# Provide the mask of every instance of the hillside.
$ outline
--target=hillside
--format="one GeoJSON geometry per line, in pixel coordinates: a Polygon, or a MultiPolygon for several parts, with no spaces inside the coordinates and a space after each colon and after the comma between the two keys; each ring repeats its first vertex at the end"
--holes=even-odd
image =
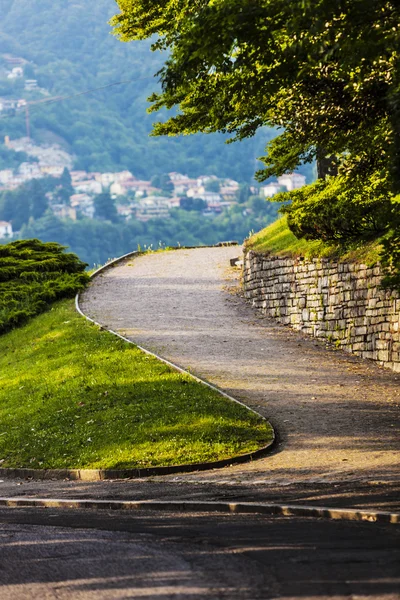
{"type": "MultiPolygon", "coordinates": [[[[182,138],[149,138],[152,124],[159,117],[146,114],[147,97],[158,87],[153,75],[160,67],[165,57],[150,50],[148,41],[123,44],[113,36],[107,20],[119,10],[112,0],[98,0],[94,3],[89,0],[0,0],[0,97],[12,99],[20,96],[30,101],[42,100],[47,97],[68,95],[126,80],[138,80],[51,105],[31,107],[32,136],[37,142],[55,141],[63,144],[67,150],[76,156],[76,168],[91,171],[102,171],[128,169],[138,177],[151,178],[154,174],[172,171],[180,171],[192,176],[215,173],[222,177],[232,177],[240,181],[250,181],[257,166],[256,157],[262,155],[265,144],[273,132],[265,130],[254,139],[227,146],[222,135],[199,135],[182,138]],[[7,55],[18,56],[29,62],[24,65],[25,76],[38,81],[39,90],[24,91],[24,82],[19,79],[11,80],[7,78],[7,55]]],[[[23,112],[13,118],[0,115],[0,136],[22,137],[25,133],[25,116],[23,112]]]]}

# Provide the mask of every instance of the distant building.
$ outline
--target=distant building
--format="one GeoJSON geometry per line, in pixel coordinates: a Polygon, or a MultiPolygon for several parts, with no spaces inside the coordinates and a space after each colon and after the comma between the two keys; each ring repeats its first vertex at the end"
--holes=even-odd
{"type": "Polygon", "coordinates": [[[0,184],[5,185],[9,183],[13,180],[14,174],[12,169],[6,169],[0,171],[0,184]]]}
{"type": "Polygon", "coordinates": [[[16,66],[19,65],[23,65],[27,63],[28,62],[26,59],[12,55],[8,54],[3,54],[2,57],[3,59],[7,64],[16,66]]]}
{"type": "Polygon", "coordinates": [[[10,222],[2,221],[0,221],[0,238],[4,239],[5,238],[11,238],[13,234],[12,225],[10,222]]]}
{"type": "Polygon", "coordinates": [[[0,99],[0,112],[6,112],[14,110],[17,108],[17,100],[12,100],[1,98],[0,99]]]}
{"type": "Polygon", "coordinates": [[[228,201],[230,200],[232,201],[236,199],[236,195],[238,188],[238,187],[230,185],[223,184],[220,189],[220,193],[223,198],[223,199],[228,201]]]}
{"type": "Polygon", "coordinates": [[[167,204],[168,208],[180,208],[181,200],[181,198],[179,197],[172,197],[174,198],[169,198],[167,204]]]}
{"type": "Polygon", "coordinates": [[[177,196],[185,195],[189,189],[197,188],[198,185],[197,180],[189,178],[188,176],[176,172],[172,172],[168,174],[174,187],[174,195],[177,196]]]}
{"type": "Polygon", "coordinates": [[[80,194],[75,194],[70,197],[70,203],[73,208],[82,215],[92,219],[94,218],[95,211],[94,204],[92,197],[85,193],[80,194]]]}
{"type": "Polygon", "coordinates": [[[168,205],[169,198],[159,198],[154,196],[152,197],[144,198],[140,203],[136,210],[136,219],[145,222],[154,218],[159,218],[166,219],[170,217],[168,205]]]}
{"type": "Polygon", "coordinates": [[[280,183],[276,182],[272,182],[262,187],[261,190],[264,197],[272,197],[279,192],[282,191],[282,186],[280,183]]]}
{"type": "Polygon", "coordinates": [[[102,185],[100,182],[92,180],[86,180],[88,181],[73,182],[74,191],[77,193],[86,193],[93,194],[98,195],[96,194],[101,194],[103,190],[102,185]]]}
{"type": "Polygon", "coordinates": [[[187,197],[198,198],[205,201],[208,205],[212,204],[221,203],[222,199],[220,194],[216,192],[210,192],[206,191],[204,187],[201,186],[199,187],[192,188],[187,191],[187,197]]]}
{"type": "Polygon", "coordinates": [[[115,197],[118,196],[123,196],[126,194],[126,190],[124,186],[120,183],[116,181],[117,182],[112,183],[109,189],[111,195],[115,197]]]}
{"type": "Polygon", "coordinates": [[[44,175],[39,167],[38,163],[29,163],[25,162],[20,165],[18,170],[21,177],[25,179],[42,178],[44,175]]]}
{"type": "Polygon", "coordinates": [[[278,183],[283,186],[289,191],[300,188],[304,186],[306,182],[306,177],[298,173],[294,172],[294,173],[285,174],[279,177],[278,178],[278,183]]]}
{"type": "Polygon", "coordinates": [[[60,178],[63,173],[64,169],[63,167],[59,166],[41,166],[40,170],[43,174],[51,176],[56,178],[60,178]]]}
{"type": "Polygon", "coordinates": [[[117,182],[118,177],[116,173],[102,173],[100,176],[100,182],[103,187],[106,188],[110,187],[116,180],[117,182]]]}
{"type": "Polygon", "coordinates": [[[90,174],[89,174],[85,171],[70,171],[71,178],[74,185],[74,182],[89,180],[90,178],[90,174]]]}
{"type": "Polygon", "coordinates": [[[62,219],[68,218],[74,221],[76,221],[77,217],[77,211],[75,207],[67,206],[62,204],[52,205],[52,210],[55,216],[62,219]]]}
{"type": "Polygon", "coordinates": [[[127,220],[130,218],[134,209],[131,205],[117,205],[117,214],[123,217],[127,220]]]}
{"type": "Polygon", "coordinates": [[[14,67],[11,72],[7,75],[7,78],[13,80],[24,77],[23,76],[23,68],[19,66],[18,67],[14,67]]]}
{"type": "Polygon", "coordinates": [[[202,185],[197,185],[189,188],[186,193],[187,197],[198,198],[202,198],[202,197],[206,192],[205,187],[202,185]]]}
{"type": "Polygon", "coordinates": [[[218,177],[214,175],[205,175],[197,178],[197,182],[198,186],[202,186],[212,181],[218,181],[218,177]]]}
{"type": "Polygon", "coordinates": [[[37,80],[33,79],[27,79],[26,81],[25,79],[24,89],[27,91],[32,91],[38,89],[38,85],[37,80]]]}

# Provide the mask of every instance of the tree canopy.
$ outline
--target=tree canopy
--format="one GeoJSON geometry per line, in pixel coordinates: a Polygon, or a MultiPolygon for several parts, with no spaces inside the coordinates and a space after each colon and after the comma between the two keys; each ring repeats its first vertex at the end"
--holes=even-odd
{"type": "Polygon", "coordinates": [[[153,49],[169,50],[169,55],[159,74],[163,90],[152,95],[152,110],[179,106],[180,110],[166,121],[155,124],[154,133],[170,135],[219,131],[231,133],[237,139],[253,136],[257,129],[265,125],[282,128],[282,133],[269,144],[265,170],[259,174],[260,178],[284,173],[313,158],[336,160],[354,176],[367,176],[379,169],[388,168],[396,189],[400,186],[400,104],[399,32],[400,10],[398,2],[383,0],[212,0],[117,0],[121,11],[112,21],[116,35],[123,41],[153,38],[153,49]]]}
{"type": "Polygon", "coordinates": [[[276,127],[278,135],[266,145],[267,154],[262,159],[266,167],[257,173],[259,180],[292,171],[297,165],[317,160],[319,176],[324,180],[315,187],[274,199],[290,201],[284,210],[288,215],[288,222],[295,234],[309,238],[340,239],[343,245],[385,235],[382,261],[395,285],[400,283],[400,220],[398,196],[400,187],[400,4],[394,0],[161,0],[117,0],[121,12],[112,19],[115,34],[124,41],[152,38],[154,50],[167,50],[169,54],[159,74],[162,89],[151,96],[152,110],[179,108],[168,120],[155,124],[154,133],[171,135],[218,131],[231,134],[233,140],[251,137],[263,126],[276,127]]]}

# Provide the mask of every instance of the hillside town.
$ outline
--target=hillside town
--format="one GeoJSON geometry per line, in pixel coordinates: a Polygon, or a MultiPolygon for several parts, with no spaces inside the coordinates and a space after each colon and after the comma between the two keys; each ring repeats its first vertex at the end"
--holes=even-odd
{"type": "MultiPolygon", "coordinates": [[[[39,145],[27,137],[12,141],[6,136],[4,143],[7,148],[16,152],[24,152],[29,158],[29,162],[23,162],[15,169],[0,169],[0,191],[14,190],[32,180],[50,177],[60,178],[66,169],[70,173],[72,192],[68,202],[55,201],[52,194],[48,193],[49,207],[57,217],[75,220],[81,217],[93,219],[95,215],[94,198],[107,191],[115,202],[118,214],[125,220],[135,219],[141,221],[157,218],[168,219],[172,209],[182,207],[186,204],[195,202],[205,217],[220,214],[224,208],[237,202],[240,186],[238,182],[232,179],[222,179],[214,175],[205,175],[195,178],[176,172],[171,172],[162,177],[164,185],[150,181],[138,179],[128,170],[113,173],[109,172],[87,172],[83,170],[73,170],[74,158],[58,145],[39,145]]],[[[269,198],[279,192],[301,188],[305,183],[305,177],[297,172],[284,175],[260,188],[250,187],[251,193],[269,198]]],[[[11,237],[13,232],[11,223],[2,222],[0,229],[0,237],[11,237]]]]}
{"type": "MultiPolygon", "coordinates": [[[[60,202],[60,195],[51,191],[46,193],[49,208],[57,218],[75,220],[82,218],[96,219],[95,198],[101,194],[108,193],[113,201],[121,221],[135,220],[145,222],[151,219],[170,219],[172,209],[183,208],[196,210],[206,218],[221,214],[224,209],[239,202],[241,186],[238,181],[230,178],[222,178],[215,174],[207,174],[194,178],[182,173],[170,172],[154,177],[150,180],[142,180],[129,170],[114,172],[91,172],[76,169],[75,165],[79,163],[79,157],[55,143],[39,143],[30,136],[30,107],[58,98],[51,98],[48,90],[40,86],[34,76],[34,65],[23,57],[9,54],[0,54],[0,79],[13,91],[4,97],[0,96],[0,117],[8,117],[20,113],[26,121],[26,136],[18,139],[5,135],[4,148],[15,153],[23,153],[19,165],[7,168],[7,160],[0,169],[0,192],[16,190],[31,181],[53,177],[58,179],[68,170],[68,196],[64,195],[60,202]]],[[[269,198],[282,191],[292,190],[304,186],[306,178],[298,173],[289,173],[260,187],[248,186],[248,194],[269,198]]],[[[0,225],[0,238],[11,238],[14,233],[12,223],[3,220],[0,225]]]]}

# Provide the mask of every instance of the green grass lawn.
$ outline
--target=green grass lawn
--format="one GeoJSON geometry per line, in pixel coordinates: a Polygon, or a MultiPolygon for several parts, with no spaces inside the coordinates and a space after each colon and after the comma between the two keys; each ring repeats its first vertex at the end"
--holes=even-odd
{"type": "Polygon", "coordinates": [[[272,439],[272,429],[267,423],[246,409],[222,397],[212,390],[179,373],[127,343],[89,323],[76,313],[71,300],[63,300],[53,305],[53,309],[36,317],[24,326],[0,336],[0,459],[2,467],[59,468],[133,468],[217,460],[256,450],[272,439]]]}
{"type": "Polygon", "coordinates": [[[289,257],[303,256],[306,258],[328,258],[346,260],[357,262],[362,262],[368,265],[374,264],[378,261],[381,248],[380,239],[369,243],[363,243],[356,247],[344,250],[337,246],[329,244],[316,240],[297,239],[288,227],[286,217],[283,217],[249,238],[245,244],[247,250],[252,250],[263,253],[270,253],[282,256],[289,257]]]}

